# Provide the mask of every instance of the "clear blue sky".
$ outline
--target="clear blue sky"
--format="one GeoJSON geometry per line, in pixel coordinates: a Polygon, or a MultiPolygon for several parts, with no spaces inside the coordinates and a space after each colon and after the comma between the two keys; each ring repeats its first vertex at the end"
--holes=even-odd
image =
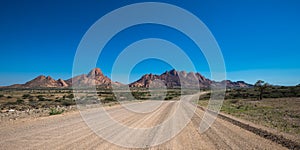
{"type": "MultiPolygon", "coordinates": [[[[300,83],[300,1],[296,0],[216,0],[193,0],[177,1],[163,0],[157,2],[165,2],[176,5],[188,10],[200,18],[212,32],[219,44],[225,60],[228,80],[242,80],[252,83],[261,78],[272,84],[295,85],[300,83]]],[[[48,75],[57,78],[67,79],[71,77],[74,54],[82,37],[92,24],[105,14],[119,7],[138,2],[147,2],[138,0],[127,1],[113,0],[68,1],[50,0],[41,1],[37,0],[1,0],[0,5],[0,48],[1,52],[0,67],[0,86],[16,83],[23,83],[41,74],[48,75]]],[[[209,70],[205,58],[193,55],[197,47],[186,37],[173,29],[161,26],[148,24],[129,28],[114,37],[105,48],[98,64],[105,74],[109,76],[112,64],[117,55],[128,45],[142,38],[148,37],[165,39],[173,42],[183,47],[196,65],[196,69],[201,73],[209,77],[209,70]]],[[[135,80],[144,73],[161,73],[171,68],[168,64],[154,60],[149,60],[141,63],[135,67],[131,79],[135,80]]]]}

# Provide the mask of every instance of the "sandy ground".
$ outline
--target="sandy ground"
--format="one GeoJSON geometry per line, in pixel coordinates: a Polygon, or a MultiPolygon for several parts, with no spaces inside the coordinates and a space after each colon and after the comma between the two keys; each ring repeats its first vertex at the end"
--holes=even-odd
{"type": "MultiPolygon", "coordinates": [[[[86,123],[82,118],[79,112],[75,112],[54,116],[40,118],[33,120],[20,120],[0,123],[0,149],[127,149],[111,143],[98,136],[96,132],[109,137],[114,141],[119,141],[128,145],[135,143],[132,145],[142,145],[147,149],[273,149],[286,149],[278,144],[263,138],[241,128],[221,119],[217,119],[211,127],[204,133],[200,134],[198,130],[201,119],[204,113],[202,110],[197,108],[191,120],[179,134],[167,141],[156,146],[150,147],[148,143],[159,143],[159,139],[167,132],[174,132],[184,120],[177,119],[170,124],[166,124],[167,128],[157,128],[155,134],[146,132],[142,134],[131,132],[126,132],[119,126],[106,119],[101,120],[101,116],[105,115],[105,113],[101,113],[96,109],[88,110],[84,112],[85,119],[91,126],[100,128],[94,129],[96,133],[89,128],[86,123]]],[[[174,115],[183,115],[178,118],[183,118],[189,115],[188,105],[178,109],[179,102],[173,101],[163,101],[165,102],[152,101],[148,102],[141,102],[130,104],[130,108],[139,111],[144,111],[148,113],[136,113],[128,110],[120,106],[107,107],[106,112],[112,118],[124,126],[132,128],[145,128],[156,127],[162,124],[174,115]],[[179,113],[174,112],[179,109],[179,113]],[[149,112],[153,109],[155,111],[149,112]]]]}

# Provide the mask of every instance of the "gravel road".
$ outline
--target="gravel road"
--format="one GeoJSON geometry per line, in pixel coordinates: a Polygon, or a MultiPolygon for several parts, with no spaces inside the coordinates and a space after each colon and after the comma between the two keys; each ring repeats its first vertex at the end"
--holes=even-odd
{"type": "Polygon", "coordinates": [[[127,109],[118,105],[105,108],[105,113],[99,113],[98,109],[91,109],[84,112],[85,119],[82,119],[81,114],[77,112],[68,113],[54,116],[39,118],[32,120],[19,120],[0,123],[0,149],[129,149],[109,142],[98,136],[96,133],[101,133],[101,136],[110,137],[111,141],[117,141],[128,146],[133,145],[142,145],[143,148],[156,149],[273,149],[287,149],[280,145],[269,140],[263,138],[228,122],[218,118],[210,128],[204,133],[200,134],[198,130],[204,111],[197,108],[190,121],[186,123],[184,128],[174,137],[162,143],[158,140],[163,139],[166,133],[175,134],[185,120],[178,119],[176,120],[170,120],[171,116],[177,115],[180,118],[187,118],[190,114],[189,106],[184,104],[182,108],[179,108],[180,102],[176,101],[149,101],[147,102],[139,102],[128,104],[127,109]],[[142,134],[133,132],[128,133],[124,126],[128,128],[133,129],[157,127],[156,132],[146,132],[142,134]],[[124,127],[113,124],[109,119],[101,118],[106,113],[114,120],[124,127]],[[158,127],[168,120],[172,123],[165,124],[163,129],[158,127]],[[90,126],[99,128],[91,130],[84,120],[86,120],[90,126]],[[155,146],[149,146],[149,143],[160,143],[155,146]],[[136,110],[137,112],[129,111],[136,110]]]}

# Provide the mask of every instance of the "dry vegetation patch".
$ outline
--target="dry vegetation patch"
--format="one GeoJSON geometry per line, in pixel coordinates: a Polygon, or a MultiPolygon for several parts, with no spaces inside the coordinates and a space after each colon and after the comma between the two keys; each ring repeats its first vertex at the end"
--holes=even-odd
{"type": "MultiPolygon", "coordinates": [[[[287,97],[285,98],[266,98],[261,100],[249,99],[228,99],[224,100],[223,105],[220,111],[243,119],[253,122],[257,124],[272,128],[277,130],[283,132],[298,136],[300,133],[300,97],[287,97]]],[[[207,98],[203,99],[203,98],[199,101],[199,105],[203,106],[207,106],[208,102],[207,98]]]]}

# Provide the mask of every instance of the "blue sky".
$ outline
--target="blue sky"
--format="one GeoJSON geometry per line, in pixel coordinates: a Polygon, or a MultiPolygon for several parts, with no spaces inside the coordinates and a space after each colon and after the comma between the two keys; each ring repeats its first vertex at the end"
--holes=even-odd
{"type": "MultiPolygon", "coordinates": [[[[300,64],[299,60],[300,52],[300,2],[296,0],[253,0],[249,1],[233,0],[197,0],[177,1],[164,0],[156,2],[163,2],[173,4],[188,10],[200,18],[208,27],[216,39],[223,53],[227,72],[227,78],[231,80],[243,80],[252,84],[260,78],[272,84],[295,85],[300,83],[300,64]]],[[[41,74],[48,75],[57,78],[69,79],[72,75],[72,66],[77,47],[82,37],[92,24],[107,13],[122,6],[139,2],[147,2],[139,0],[126,1],[114,0],[67,1],[53,0],[44,1],[32,0],[5,0],[0,2],[0,48],[1,52],[0,67],[0,86],[16,83],[23,83],[41,74]]],[[[113,62],[120,52],[128,45],[142,38],[162,38],[178,44],[188,55],[194,63],[198,71],[208,77],[210,76],[208,65],[204,57],[195,55],[198,47],[186,37],[177,31],[167,27],[148,24],[131,27],[121,32],[112,39],[103,50],[103,54],[100,56],[98,65],[105,74],[109,76],[113,62]]],[[[132,71],[131,80],[135,80],[143,74],[152,72],[158,74],[170,69],[171,66],[163,62],[155,60],[147,60],[137,65],[132,71]]]]}

